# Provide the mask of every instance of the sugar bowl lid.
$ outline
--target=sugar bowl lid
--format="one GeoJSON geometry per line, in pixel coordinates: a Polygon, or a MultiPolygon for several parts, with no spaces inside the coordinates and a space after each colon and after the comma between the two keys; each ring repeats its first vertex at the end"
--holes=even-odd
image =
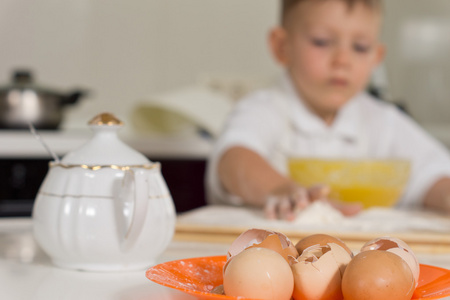
{"type": "Polygon", "coordinates": [[[72,151],[65,155],[61,161],[62,164],[71,165],[82,165],[95,166],[114,165],[123,167],[128,166],[134,166],[147,165],[151,163],[144,155],[129,146],[120,139],[117,133],[123,126],[123,122],[110,113],[101,113],[90,120],[88,124],[93,132],[93,137],[78,149],[72,151]]]}

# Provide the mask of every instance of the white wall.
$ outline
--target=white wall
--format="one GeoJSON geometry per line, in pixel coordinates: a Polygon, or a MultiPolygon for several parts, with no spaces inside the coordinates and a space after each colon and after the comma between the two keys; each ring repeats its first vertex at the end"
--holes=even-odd
{"type": "Polygon", "coordinates": [[[415,119],[424,124],[450,124],[450,0],[386,0],[386,25],[384,29],[384,39],[387,45],[388,53],[386,61],[391,92],[394,100],[404,102],[415,119]]]}
{"type": "Polygon", "coordinates": [[[76,85],[92,89],[92,96],[70,112],[66,121],[72,124],[78,123],[82,126],[98,111],[107,110],[126,118],[135,102],[153,94],[167,91],[195,83],[208,74],[255,75],[272,74],[277,70],[271,59],[266,46],[266,31],[276,22],[278,13],[277,0],[131,0],[1,0],[0,6],[0,82],[8,82],[12,68],[27,67],[33,68],[40,83],[54,87],[70,88],[76,85]]]}
{"type": "MultiPolygon", "coordinates": [[[[270,77],[278,71],[266,48],[266,31],[277,21],[278,9],[278,0],[42,0],[1,0],[0,5],[0,82],[5,83],[14,67],[30,67],[36,72],[39,82],[55,87],[68,88],[78,85],[92,89],[93,95],[69,113],[68,122],[82,126],[96,111],[110,110],[122,117],[127,117],[135,102],[154,94],[172,90],[195,82],[206,74],[228,74],[232,76],[251,76],[270,77]]],[[[383,38],[388,45],[387,70],[390,91],[394,100],[405,102],[413,116],[421,123],[448,123],[450,108],[450,0],[385,0],[387,13],[383,38]]]]}

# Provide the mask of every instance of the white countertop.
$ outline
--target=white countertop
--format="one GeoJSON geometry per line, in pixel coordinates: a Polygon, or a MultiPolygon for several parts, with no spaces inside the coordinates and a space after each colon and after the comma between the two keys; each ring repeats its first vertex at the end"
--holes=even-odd
{"type": "MultiPolygon", "coordinates": [[[[199,134],[183,135],[176,136],[140,135],[125,128],[118,132],[123,141],[138,151],[146,155],[161,158],[181,158],[204,159],[208,157],[213,145],[212,140],[201,136],[199,134]]],[[[0,158],[50,158],[50,156],[39,142],[33,136],[28,130],[0,130],[0,158]]],[[[42,130],[38,131],[42,138],[57,155],[61,156],[83,145],[92,135],[91,131],[87,128],[83,129],[76,127],[71,127],[58,130],[42,130]]],[[[435,125],[431,124],[423,127],[446,146],[450,149],[450,136],[448,133],[447,125],[435,125]]]]}
{"type": "MultiPolygon", "coordinates": [[[[146,136],[133,134],[125,132],[119,133],[121,139],[130,146],[140,152],[150,157],[169,158],[207,159],[212,146],[212,141],[199,135],[181,136],[146,136]]],[[[28,130],[4,130],[0,132],[0,158],[51,158],[45,149],[35,137],[28,130]]],[[[47,144],[51,150],[55,152],[58,156],[62,156],[69,152],[81,146],[91,138],[92,134],[90,130],[74,129],[67,129],[69,130],[39,131],[40,136],[47,144]]]]}
{"type": "MultiPolygon", "coordinates": [[[[129,272],[112,272],[106,273],[77,271],[61,269],[52,265],[48,257],[36,244],[32,235],[32,222],[30,218],[6,218],[0,220],[0,299],[27,300],[147,300],[151,299],[166,300],[192,300],[196,298],[178,291],[159,285],[145,278],[145,270],[129,272]]],[[[169,246],[156,263],[180,259],[203,256],[224,255],[230,245],[222,243],[207,243],[172,241],[169,246]]],[[[419,255],[419,262],[449,268],[450,264],[449,260],[442,260],[440,255],[419,255]]]]}
{"type": "MultiPolygon", "coordinates": [[[[173,136],[141,135],[124,129],[118,132],[123,141],[138,151],[150,157],[167,158],[180,158],[205,159],[208,157],[213,145],[213,141],[197,134],[173,136]]],[[[0,158],[50,158],[50,156],[43,147],[28,130],[0,130],[0,158]]],[[[39,133],[42,138],[57,155],[61,156],[83,145],[93,135],[89,129],[71,128],[67,128],[59,130],[40,130],[39,133]]],[[[429,125],[424,127],[446,146],[450,149],[450,136],[448,133],[447,126],[429,125]]]]}
{"type": "MultiPolygon", "coordinates": [[[[31,219],[25,218],[0,219],[0,299],[25,300],[135,300],[147,300],[151,299],[166,300],[193,300],[193,297],[169,288],[161,286],[147,279],[145,275],[145,270],[129,272],[114,272],[108,273],[75,271],[62,269],[53,266],[48,257],[35,243],[31,232],[32,224],[31,219]]],[[[168,248],[158,260],[158,263],[177,259],[204,256],[224,255],[229,245],[219,244],[180,242],[173,241],[168,248]]]]}

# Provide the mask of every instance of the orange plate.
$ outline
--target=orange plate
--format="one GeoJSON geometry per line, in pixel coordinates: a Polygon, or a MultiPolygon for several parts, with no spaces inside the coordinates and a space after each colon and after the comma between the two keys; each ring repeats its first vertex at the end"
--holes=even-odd
{"type": "MultiPolygon", "coordinates": [[[[235,297],[213,294],[209,292],[215,287],[222,284],[223,279],[222,272],[222,268],[226,261],[226,256],[215,256],[211,257],[203,257],[178,260],[164,263],[154,266],[146,271],[146,277],[151,280],[159,284],[176,289],[201,299],[238,299],[235,297]]],[[[450,270],[421,264],[419,283],[413,295],[413,299],[439,299],[450,296],[450,270]]],[[[238,298],[242,300],[246,298],[238,298]]]]}

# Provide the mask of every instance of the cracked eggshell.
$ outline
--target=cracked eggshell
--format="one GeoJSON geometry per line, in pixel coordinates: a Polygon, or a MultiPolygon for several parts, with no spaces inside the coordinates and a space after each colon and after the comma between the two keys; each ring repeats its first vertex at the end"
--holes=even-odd
{"type": "Polygon", "coordinates": [[[229,249],[227,255],[227,260],[229,260],[234,256],[246,249],[254,247],[258,247],[265,248],[273,250],[277,252],[288,262],[288,256],[298,257],[298,252],[293,244],[287,237],[287,236],[279,232],[272,231],[261,229],[249,229],[241,234],[239,237],[234,240],[229,249]]]}
{"type": "Polygon", "coordinates": [[[319,300],[332,299],[338,300],[343,299],[341,285],[342,277],[346,267],[353,257],[341,246],[335,243],[329,243],[323,246],[319,245],[314,245],[305,249],[298,259],[290,258],[290,263],[294,278],[294,287],[293,298],[296,300],[311,299],[319,300]]]}
{"type": "Polygon", "coordinates": [[[374,239],[368,242],[361,248],[361,252],[365,251],[376,250],[387,251],[395,254],[401,257],[408,265],[411,269],[415,282],[415,287],[417,287],[420,273],[420,266],[418,260],[413,251],[408,244],[401,240],[397,238],[389,237],[382,237],[374,239]]]}
{"type": "Polygon", "coordinates": [[[323,246],[328,244],[329,243],[335,243],[346,249],[349,254],[353,257],[353,253],[352,252],[344,242],[340,239],[336,237],[326,234],[314,234],[305,237],[298,242],[295,246],[299,254],[301,255],[304,250],[309,247],[315,245],[319,245],[323,246]]]}

